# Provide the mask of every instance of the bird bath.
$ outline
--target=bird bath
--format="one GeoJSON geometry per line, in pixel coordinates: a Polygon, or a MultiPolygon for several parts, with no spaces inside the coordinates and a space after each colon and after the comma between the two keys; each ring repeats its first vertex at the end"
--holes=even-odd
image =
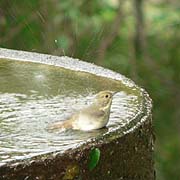
{"type": "Polygon", "coordinates": [[[4,49],[0,49],[0,179],[154,179],[153,159],[152,158],[153,148],[151,114],[151,100],[146,92],[135,84],[134,82],[119,74],[95,65],[67,57],[61,57],[4,49]],[[90,104],[95,94],[102,90],[107,90],[118,91],[113,100],[109,122],[106,128],[89,132],[85,132],[72,130],[51,132],[47,130],[48,124],[65,119],[69,114],[90,104]],[[100,158],[93,170],[89,169],[90,154],[95,147],[100,153],[100,158]]]}

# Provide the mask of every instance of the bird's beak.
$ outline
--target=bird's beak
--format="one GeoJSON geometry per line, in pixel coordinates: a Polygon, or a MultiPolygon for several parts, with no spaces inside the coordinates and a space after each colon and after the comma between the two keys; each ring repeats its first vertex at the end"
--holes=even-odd
{"type": "Polygon", "coordinates": [[[112,96],[113,96],[119,92],[120,91],[112,91],[112,96]]]}

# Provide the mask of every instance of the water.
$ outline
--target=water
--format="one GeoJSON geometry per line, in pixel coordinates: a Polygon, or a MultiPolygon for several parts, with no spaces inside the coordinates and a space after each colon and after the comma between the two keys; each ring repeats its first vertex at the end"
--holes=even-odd
{"type": "Polygon", "coordinates": [[[0,165],[13,160],[22,159],[57,150],[62,151],[72,148],[91,138],[97,137],[114,130],[118,127],[123,128],[135,120],[133,119],[142,112],[142,102],[139,90],[135,88],[126,86],[117,81],[95,76],[87,73],[71,71],[62,68],[34,63],[17,62],[13,61],[0,59],[0,165]],[[97,93],[102,90],[107,90],[120,91],[114,97],[112,105],[110,119],[107,128],[90,132],[86,132],[71,130],[60,132],[50,132],[46,129],[48,125],[59,120],[65,120],[67,116],[74,112],[91,103],[94,96],[97,93]]]}

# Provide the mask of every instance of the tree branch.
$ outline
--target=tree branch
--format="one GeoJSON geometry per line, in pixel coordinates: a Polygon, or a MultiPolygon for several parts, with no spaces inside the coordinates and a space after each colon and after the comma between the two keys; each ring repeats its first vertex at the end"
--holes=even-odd
{"type": "Polygon", "coordinates": [[[120,24],[121,24],[122,16],[122,8],[121,10],[122,2],[124,2],[119,0],[119,5],[116,17],[115,18],[111,25],[108,25],[112,28],[111,29],[109,32],[101,42],[99,48],[98,47],[99,54],[97,58],[97,64],[102,64],[108,47],[109,47],[117,36],[118,36],[120,24]]]}

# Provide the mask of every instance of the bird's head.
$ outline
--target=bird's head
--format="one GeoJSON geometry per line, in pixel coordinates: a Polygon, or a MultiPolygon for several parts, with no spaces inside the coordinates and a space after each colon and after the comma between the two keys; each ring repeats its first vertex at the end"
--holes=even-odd
{"type": "Polygon", "coordinates": [[[110,107],[112,102],[113,96],[116,92],[108,91],[102,91],[100,92],[96,95],[94,103],[98,106],[103,110],[104,109],[109,109],[110,107]]]}

